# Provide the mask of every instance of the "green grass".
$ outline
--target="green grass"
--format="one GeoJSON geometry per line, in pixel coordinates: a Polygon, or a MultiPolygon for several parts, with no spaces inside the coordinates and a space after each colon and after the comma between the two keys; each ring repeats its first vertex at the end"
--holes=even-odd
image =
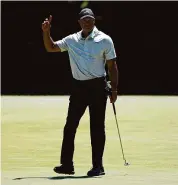
{"type": "Polygon", "coordinates": [[[72,178],[62,176],[55,174],[52,170],[54,166],[59,164],[61,144],[63,135],[63,129],[67,115],[68,101],[69,96],[2,96],[1,99],[1,133],[2,145],[1,149],[2,159],[2,185],[20,184],[27,185],[70,184],[113,184],[111,185],[120,184],[128,185],[133,184],[152,185],[178,185],[178,97],[174,96],[119,96],[116,105],[117,115],[125,156],[127,160],[131,165],[126,167],[123,160],[114,116],[111,104],[108,102],[106,113],[106,144],[104,156],[104,163],[106,175],[101,178],[82,178],[91,167],[91,153],[89,127],[89,117],[88,108],[82,118],[78,129],[75,142],[76,144],[74,158],[76,175],[72,178]],[[23,178],[19,180],[12,180],[16,178],[23,178]]]}

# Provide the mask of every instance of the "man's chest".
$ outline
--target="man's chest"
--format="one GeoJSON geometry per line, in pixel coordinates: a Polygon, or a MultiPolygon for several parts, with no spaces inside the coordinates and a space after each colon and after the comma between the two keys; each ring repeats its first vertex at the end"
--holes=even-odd
{"type": "Polygon", "coordinates": [[[80,40],[76,42],[71,43],[70,47],[72,51],[73,52],[80,55],[86,55],[96,58],[100,57],[98,58],[100,58],[104,56],[104,52],[105,52],[104,46],[102,41],[97,41],[93,39],[85,39],[87,40],[81,39],[83,40],[80,40]]]}

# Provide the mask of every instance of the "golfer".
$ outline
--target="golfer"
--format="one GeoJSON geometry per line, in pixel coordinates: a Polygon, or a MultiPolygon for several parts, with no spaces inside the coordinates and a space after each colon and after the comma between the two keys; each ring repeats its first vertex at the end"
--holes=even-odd
{"type": "Polygon", "coordinates": [[[63,137],[60,166],[56,166],[54,169],[55,172],[61,174],[74,174],[74,165],[73,160],[75,135],[79,122],[87,107],[89,107],[90,121],[90,131],[92,151],[92,167],[87,174],[89,176],[95,176],[104,175],[103,155],[105,144],[105,113],[108,94],[106,90],[106,78],[105,63],[107,66],[109,79],[111,82],[112,92],[110,96],[110,103],[115,102],[117,98],[118,72],[116,61],[116,54],[113,42],[110,36],[98,30],[95,24],[95,16],[90,8],[84,8],[79,14],[78,21],[81,27],[81,31],[67,36],[61,40],[53,41],[50,35],[50,31],[52,16],[46,19],[42,24],[44,46],[48,52],[59,52],[68,51],[73,79],[73,86],[69,101],[68,113],[63,133],[63,137]]]}

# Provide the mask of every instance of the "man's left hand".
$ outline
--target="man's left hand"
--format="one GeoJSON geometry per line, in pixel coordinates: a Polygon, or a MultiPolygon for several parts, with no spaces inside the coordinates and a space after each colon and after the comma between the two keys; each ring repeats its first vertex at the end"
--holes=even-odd
{"type": "Polygon", "coordinates": [[[117,91],[112,91],[112,96],[110,96],[110,103],[114,103],[117,99],[117,91]]]}

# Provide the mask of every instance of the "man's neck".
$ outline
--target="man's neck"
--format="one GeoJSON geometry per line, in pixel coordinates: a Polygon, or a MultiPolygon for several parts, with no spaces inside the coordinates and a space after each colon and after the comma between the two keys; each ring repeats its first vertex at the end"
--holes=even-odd
{"type": "Polygon", "coordinates": [[[93,30],[92,28],[92,31],[88,32],[86,32],[82,31],[82,37],[85,38],[89,36],[92,32],[93,30]]]}

